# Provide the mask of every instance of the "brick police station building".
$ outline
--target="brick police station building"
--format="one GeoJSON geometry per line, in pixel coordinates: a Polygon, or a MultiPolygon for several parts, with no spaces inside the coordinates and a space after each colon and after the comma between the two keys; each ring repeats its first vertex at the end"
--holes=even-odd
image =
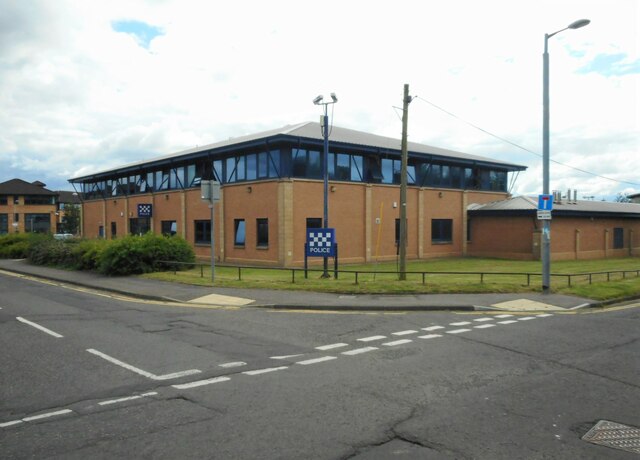
{"type": "MultiPolygon", "coordinates": [[[[192,244],[198,257],[210,258],[210,208],[201,200],[200,185],[202,180],[215,179],[221,183],[221,199],[215,205],[215,256],[217,261],[250,265],[295,266],[303,263],[307,228],[322,228],[323,202],[323,138],[320,123],[308,122],[191,149],[154,159],[70,179],[83,199],[83,234],[87,237],[116,238],[121,235],[151,231],[168,235],[179,234],[192,244]]],[[[331,131],[328,163],[329,179],[329,221],[335,230],[341,263],[354,263],[396,258],[399,223],[399,193],[401,156],[399,140],[334,126],[331,131]]],[[[407,210],[408,228],[408,258],[463,255],[467,253],[467,206],[472,203],[482,204],[507,198],[508,173],[525,170],[524,166],[409,142],[407,210]]]]}

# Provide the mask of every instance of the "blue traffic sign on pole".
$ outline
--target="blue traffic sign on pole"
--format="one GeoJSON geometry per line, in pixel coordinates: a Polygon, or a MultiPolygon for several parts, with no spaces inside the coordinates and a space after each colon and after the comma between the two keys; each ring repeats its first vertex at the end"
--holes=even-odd
{"type": "Polygon", "coordinates": [[[553,207],[553,195],[549,194],[542,194],[538,196],[538,207],[537,209],[541,211],[552,211],[553,207]]]}

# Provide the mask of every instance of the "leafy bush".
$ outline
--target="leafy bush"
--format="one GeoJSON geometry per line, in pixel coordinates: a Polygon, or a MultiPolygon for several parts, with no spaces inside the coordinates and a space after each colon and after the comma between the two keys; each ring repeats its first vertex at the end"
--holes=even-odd
{"type": "Polygon", "coordinates": [[[50,237],[48,238],[43,238],[31,245],[29,252],[29,258],[30,262],[39,265],[53,265],[73,268],[75,265],[74,257],[72,253],[72,244],[64,241],[54,239],[50,237]]]}
{"type": "Polygon", "coordinates": [[[14,233],[0,236],[0,258],[5,258],[18,259],[27,258],[30,250],[33,245],[49,237],[48,235],[33,233],[14,233]]]}
{"type": "Polygon", "coordinates": [[[82,240],[72,247],[71,251],[74,261],[74,268],[80,270],[97,270],[99,265],[101,255],[104,250],[109,244],[109,240],[101,239],[94,239],[90,240],[82,240]]]}
{"type": "Polygon", "coordinates": [[[162,236],[150,233],[140,236],[127,236],[123,238],[111,241],[109,245],[100,253],[99,258],[98,270],[102,273],[110,275],[125,275],[184,268],[177,264],[171,264],[163,261],[192,262],[196,259],[192,249],[185,240],[177,236],[169,237],[162,236]]]}

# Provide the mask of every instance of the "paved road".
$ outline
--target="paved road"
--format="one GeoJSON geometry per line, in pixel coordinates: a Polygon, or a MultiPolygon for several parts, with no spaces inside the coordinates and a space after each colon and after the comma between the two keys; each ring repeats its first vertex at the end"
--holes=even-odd
{"type": "Polygon", "coordinates": [[[132,302],[0,274],[0,404],[0,455],[4,458],[380,458],[638,458],[631,454],[591,444],[580,439],[600,418],[640,427],[639,307],[599,312],[558,312],[538,314],[423,312],[396,314],[372,313],[312,313],[243,308],[197,308],[146,302],[132,302]]]}

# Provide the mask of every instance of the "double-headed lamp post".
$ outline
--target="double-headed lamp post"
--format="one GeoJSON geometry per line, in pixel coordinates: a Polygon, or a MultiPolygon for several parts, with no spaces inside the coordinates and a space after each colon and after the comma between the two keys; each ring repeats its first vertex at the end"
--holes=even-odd
{"type": "MultiPolygon", "coordinates": [[[[589,24],[591,20],[585,19],[580,19],[572,23],[566,27],[550,34],[545,34],[543,61],[543,194],[547,195],[550,193],[549,186],[549,118],[549,65],[548,40],[555,35],[567,29],[577,29],[585,26],[589,24]]],[[[542,288],[544,293],[548,293],[550,288],[550,220],[543,220],[542,245],[541,249],[542,269],[542,288]]]]}
{"type": "MultiPolygon", "coordinates": [[[[324,199],[323,210],[323,228],[329,228],[328,209],[328,167],[329,145],[329,130],[328,105],[335,104],[338,100],[334,92],[330,94],[331,100],[330,102],[325,102],[322,95],[317,96],[313,101],[314,105],[323,105],[323,111],[322,130],[324,142],[323,165],[323,195],[324,199]]],[[[328,257],[324,255],[323,262],[323,278],[329,278],[328,267],[328,257]]]]}

